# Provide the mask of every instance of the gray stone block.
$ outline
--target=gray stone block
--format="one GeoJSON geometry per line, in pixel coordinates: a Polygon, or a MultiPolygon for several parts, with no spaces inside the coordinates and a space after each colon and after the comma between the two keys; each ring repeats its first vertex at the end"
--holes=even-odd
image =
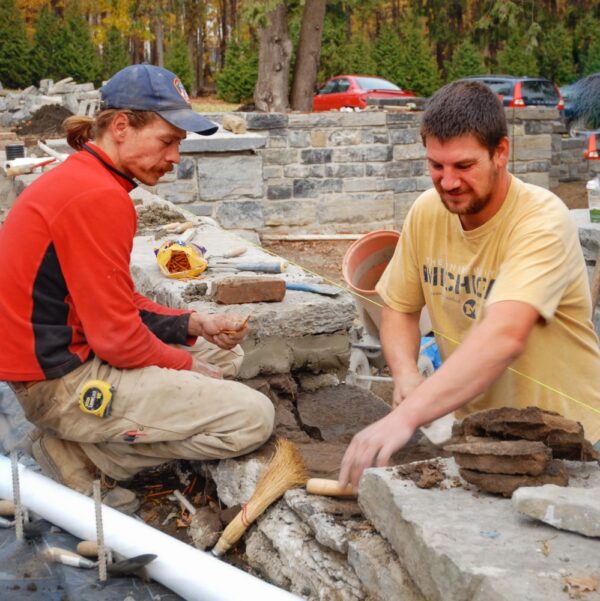
{"type": "Polygon", "coordinates": [[[402,126],[419,127],[421,119],[421,112],[388,112],[386,115],[386,121],[389,126],[402,126]]]}
{"type": "MultiPolygon", "coordinates": [[[[402,478],[395,468],[367,470],[360,481],[359,504],[365,516],[396,551],[399,559],[425,598],[431,601],[516,601],[565,601],[563,577],[569,574],[596,575],[600,569],[598,542],[525,520],[514,510],[510,501],[487,495],[476,495],[458,485],[456,466],[452,459],[441,459],[437,467],[445,477],[440,487],[419,489],[412,480],[402,478]]],[[[596,466],[569,462],[570,485],[588,487],[600,482],[600,473],[596,466]]]]}
{"type": "Polygon", "coordinates": [[[392,144],[412,144],[421,143],[421,138],[418,129],[411,128],[409,129],[394,129],[390,130],[390,140],[392,144]]]}
{"type": "Polygon", "coordinates": [[[340,146],[357,145],[362,142],[362,136],[360,130],[332,130],[327,136],[328,143],[332,146],[340,146]]]}
{"type": "Polygon", "coordinates": [[[263,193],[262,161],[260,156],[234,155],[233,156],[217,157],[207,156],[199,161],[197,166],[198,178],[198,188],[199,200],[223,200],[241,196],[254,197],[261,197],[263,193]]]}
{"type": "Polygon", "coordinates": [[[180,146],[180,152],[183,154],[213,152],[238,152],[257,149],[265,147],[267,142],[266,137],[256,133],[236,134],[223,130],[221,130],[210,136],[202,136],[195,134],[188,134],[187,138],[183,140],[180,146]]]}
{"type": "Polygon", "coordinates": [[[330,149],[308,149],[300,151],[300,157],[301,163],[305,164],[324,163],[329,163],[332,161],[332,157],[333,151],[330,149]]]}
{"type": "Polygon", "coordinates": [[[365,164],[326,164],[324,167],[324,173],[325,177],[353,178],[365,176],[365,164]]]}
{"type": "Polygon", "coordinates": [[[386,145],[375,145],[373,146],[361,146],[342,148],[338,148],[333,151],[333,161],[342,163],[351,162],[392,161],[392,146],[386,145]]]}
{"type": "Polygon", "coordinates": [[[285,178],[308,178],[310,177],[317,178],[325,176],[325,168],[330,166],[321,164],[305,165],[291,164],[293,165],[287,165],[283,167],[283,173],[285,178]]]}
{"type": "Polygon", "coordinates": [[[343,184],[343,192],[356,192],[379,191],[386,189],[393,189],[390,185],[390,180],[385,180],[378,178],[371,177],[367,178],[353,179],[346,178],[342,180],[343,184]]]}
{"type": "Polygon", "coordinates": [[[539,487],[525,487],[517,489],[513,495],[512,502],[515,509],[519,512],[556,528],[579,533],[589,537],[600,537],[600,478],[598,478],[598,486],[590,488],[561,487],[554,485],[546,485],[539,487]]]}
{"type": "Polygon", "coordinates": [[[287,135],[269,135],[268,140],[266,147],[271,149],[274,148],[280,149],[281,148],[288,148],[289,144],[287,135]]]}
{"type": "Polygon", "coordinates": [[[529,121],[524,124],[524,131],[526,135],[549,134],[554,133],[554,123],[547,121],[529,121]]]}
{"type": "Polygon", "coordinates": [[[302,148],[309,146],[310,136],[308,130],[296,130],[290,129],[288,134],[289,138],[289,146],[295,148],[301,147],[302,148]]]}
{"type": "Polygon", "coordinates": [[[248,113],[246,116],[247,125],[248,129],[259,130],[284,128],[288,126],[288,116],[280,113],[248,113]]]}
{"type": "Polygon", "coordinates": [[[249,229],[255,228],[259,229],[264,226],[264,220],[262,208],[262,203],[259,201],[235,200],[219,202],[216,209],[215,216],[219,223],[225,228],[230,229],[234,228],[249,229]]]}
{"type": "Polygon", "coordinates": [[[319,223],[364,223],[368,220],[375,222],[393,218],[394,210],[393,194],[388,192],[375,194],[331,195],[320,199],[318,213],[319,223]]]}
{"type": "Polygon", "coordinates": [[[417,190],[417,180],[414,178],[405,178],[401,179],[388,179],[386,182],[386,187],[391,190],[398,193],[413,192],[417,190]]]}
{"type": "Polygon", "coordinates": [[[340,192],[342,189],[342,179],[295,179],[293,182],[293,194],[295,198],[313,198],[322,194],[326,194],[334,192],[340,192]]]}
{"type": "Polygon", "coordinates": [[[265,226],[299,226],[313,224],[317,222],[317,202],[314,200],[304,200],[300,201],[294,200],[295,201],[270,202],[264,203],[263,210],[264,222],[265,226]]]}
{"type": "Polygon", "coordinates": [[[387,128],[371,128],[367,129],[360,130],[361,135],[361,140],[357,143],[366,144],[390,144],[390,136],[388,132],[387,128]]]}
{"type": "Polygon", "coordinates": [[[398,161],[412,159],[418,159],[423,160],[425,157],[425,150],[422,144],[420,143],[398,145],[394,146],[393,155],[393,160],[398,161]]]}
{"type": "Polygon", "coordinates": [[[194,178],[195,172],[195,160],[191,158],[183,157],[182,158],[176,169],[176,173],[177,179],[182,180],[188,180],[194,178]]]}
{"type": "Polygon", "coordinates": [[[283,178],[283,166],[263,166],[263,177],[267,182],[272,179],[279,179],[283,178]]]}
{"type": "Polygon", "coordinates": [[[282,165],[284,166],[296,163],[298,162],[298,150],[294,149],[261,149],[259,154],[263,159],[265,165],[282,165]]]}
{"type": "Polygon", "coordinates": [[[270,200],[279,200],[288,199],[292,197],[292,185],[291,181],[286,183],[272,184],[270,183],[267,187],[267,198],[270,200]]]}
{"type": "Polygon", "coordinates": [[[186,205],[185,209],[189,211],[193,214],[199,216],[205,216],[212,217],[215,206],[214,203],[198,203],[186,205]]]}
{"type": "Polygon", "coordinates": [[[391,163],[385,163],[369,163],[364,165],[365,175],[368,177],[384,177],[388,176],[388,171],[392,165],[391,163]]]}
{"type": "MultiPolygon", "coordinates": [[[[413,163],[416,161],[396,161],[387,165],[381,165],[384,167],[386,176],[392,179],[396,179],[402,177],[410,177],[413,173],[413,163]]],[[[367,168],[367,173],[369,173],[369,168],[367,168]]]]}

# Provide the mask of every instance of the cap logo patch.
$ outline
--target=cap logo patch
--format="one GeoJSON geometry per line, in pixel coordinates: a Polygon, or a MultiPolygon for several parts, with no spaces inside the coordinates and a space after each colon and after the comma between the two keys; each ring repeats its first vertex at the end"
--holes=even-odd
{"type": "Polygon", "coordinates": [[[191,102],[189,97],[180,79],[176,77],[173,81],[173,84],[175,88],[178,93],[186,103],[187,104],[191,106],[191,102]]]}

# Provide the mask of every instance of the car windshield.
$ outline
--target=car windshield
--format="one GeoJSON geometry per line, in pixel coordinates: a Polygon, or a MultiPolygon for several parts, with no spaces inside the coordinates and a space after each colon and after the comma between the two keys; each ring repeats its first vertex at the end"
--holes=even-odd
{"type": "Polygon", "coordinates": [[[369,77],[357,77],[356,81],[359,87],[363,90],[402,90],[398,86],[386,80],[377,78],[369,77]]]}
{"type": "Polygon", "coordinates": [[[504,96],[511,96],[514,82],[510,81],[503,81],[484,79],[483,82],[493,91],[497,94],[504,96]]]}

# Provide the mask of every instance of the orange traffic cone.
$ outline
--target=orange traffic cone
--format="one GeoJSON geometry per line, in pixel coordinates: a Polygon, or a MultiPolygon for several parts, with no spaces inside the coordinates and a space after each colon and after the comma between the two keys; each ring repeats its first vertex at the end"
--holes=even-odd
{"type": "Polygon", "coordinates": [[[584,157],[589,160],[600,160],[600,157],[597,148],[596,138],[596,134],[590,134],[588,137],[588,145],[587,149],[584,153],[584,157]]]}

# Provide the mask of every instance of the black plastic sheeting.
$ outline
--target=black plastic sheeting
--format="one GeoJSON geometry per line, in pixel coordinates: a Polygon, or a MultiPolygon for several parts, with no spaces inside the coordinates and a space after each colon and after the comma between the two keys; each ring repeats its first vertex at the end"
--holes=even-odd
{"type": "Polygon", "coordinates": [[[142,578],[135,576],[109,576],[106,582],[99,583],[97,568],[85,569],[72,567],[44,560],[40,555],[47,547],[59,547],[74,551],[79,540],[67,533],[50,531],[37,538],[17,541],[14,528],[0,529],[0,601],[183,601],[181,597],[156,582],[145,582],[142,578]]]}

